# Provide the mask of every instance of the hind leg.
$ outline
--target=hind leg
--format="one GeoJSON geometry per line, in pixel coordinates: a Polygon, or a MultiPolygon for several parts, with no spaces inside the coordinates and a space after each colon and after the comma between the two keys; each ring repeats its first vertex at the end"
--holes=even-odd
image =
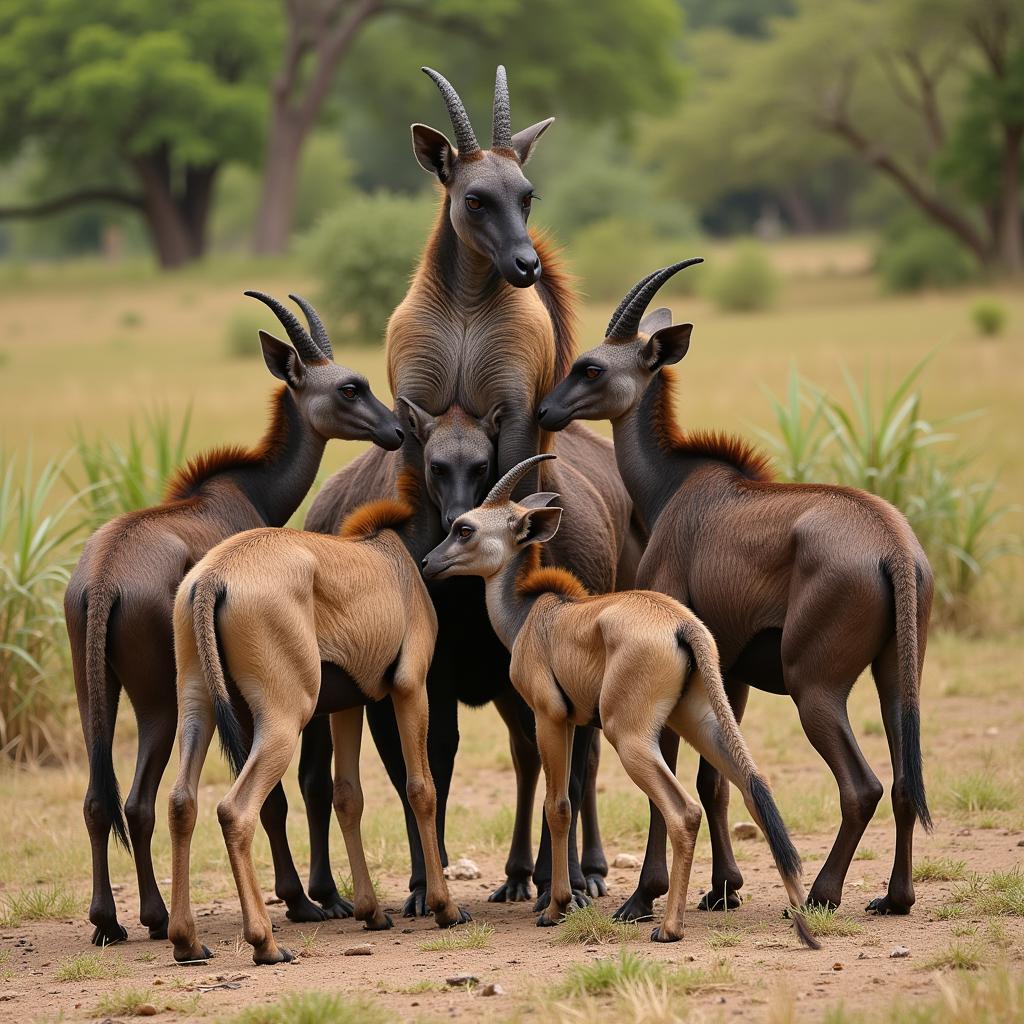
{"type": "Polygon", "coordinates": [[[871,900],[866,910],[879,914],[908,914],[916,899],[912,876],[912,847],[916,813],[906,788],[903,770],[902,737],[902,700],[900,695],[896,640],[893,636],[873,664],[872,669],[880,700],[882,715],[893,767],[892,805],[896,828],[896,843],[894,861],[886,896],[871,900]]]}
{"type": "Polygon", "coordinates": [[[546,904],[537,922],[538,926],[545,927],[558,924],[575,898],[570,882],[568,845],[571,820],[571,805],[569,797],[569,779],[574,727],[573,723],[537,714],[537,737],[546,781],[545,814],[551,837],[550,855],[551,877],[546,904]]]}
{"type": "Polygon", "coordinates": [[[607,886],[605,880],[608,874],[608,864],[604,853],[599,824],[597,806],[597,783],[600,761],[601,733],[595,730],[591,743],[586,768],[580,814],[582,825],[582,842],[581,869],[586,881],[586,889],[589,896],[596,897],[607,895],[607,886]]]}

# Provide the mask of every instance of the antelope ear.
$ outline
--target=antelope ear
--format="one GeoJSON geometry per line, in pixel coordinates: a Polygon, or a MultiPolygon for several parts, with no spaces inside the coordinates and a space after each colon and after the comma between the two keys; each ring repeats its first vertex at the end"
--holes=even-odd
{"type": "Polygon", "coordinates": [[[516,532],[516,545],[537,544],[545,543],[557,534],[563,509],[556,507],[543,507],[529,510],[520,518],[516,532]]]}
{"type": "Polygon", "coordinates": [[[677,363],[687,354],[693,325],[687,324],[673,325],[659,329],[651,336],[641,352],[641,360],[648,370],[655,372],[665,366],[677,363]]]}
{"type": "Polygon", "coordinates": [[[261,329],[259,335],[265,363],[272,374],[293,388],[300,388],[305,382],[305,367],[294,348],[267,332],[261,329]]]}
{"type": "Polygon", "coordinates": [[[517,503],[527,509],[537,509],[545,507],[549,505],[551,501],[561,497],[557,492],[539,492],[528,496],[517,503]]]}
{"type": "Polygon", "coordinates": [[[649,336],[660,330],[671,326],[671,311],[665,307],[660,307],[645,315],[639,326],[639,332],[643,333],[649,336]]]}
{"type": "Polygon", "coordinates": [[[531,156],[533,147],[542,134],[548,129],[556,118],[552,117],[537,123],[514,134],[511,141],[513,149],[516,153],[520,164],[525,165],[531,156]]]}
{"type": "Polygon", "coordinates": [[[421,446],[425,446],[436,425],[437,420],[410,400],[399,395],[397,401],[405,407],[405,418],[421,446]]]}
{"type": "Polygon", "coordinates": [[[492,442],[496,442],[498,438],[500,429],[500,422],[502,415],[502,409],[500,404],[496,404],[482,419],[481,424],[488,437],[492,442]]]}
{"type": "Polygon", "coordinates": [[[417,160],[423,169],[430,173],[435,174],[442,184],[446,184],[450,177],[455,151],[447,137],[441,132],[424,124],[415,123],[411,127],[413,150],[417,160]]]}

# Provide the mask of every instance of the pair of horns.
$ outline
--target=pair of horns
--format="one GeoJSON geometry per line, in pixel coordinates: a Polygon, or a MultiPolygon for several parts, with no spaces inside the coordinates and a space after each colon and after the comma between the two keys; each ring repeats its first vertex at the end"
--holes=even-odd
{"type": "Polygon", "coordinates": [[[482,503],[484,505],[499,505],[508,502],[515,487],[534,466],[544,461],[555,459],[555,455],[551,453],[543,453],[527,459],[513,467],[495,484],[482,503]]]}
{"type": "Polygon", "coordinates": [[[296,315],[279,301],[268,294],[255,290],[247,290],[244,294],[265,303],[275,314],[285,329],[290,340],[301,358],[305,362],[320,362],[333,359],[333,352],[326,328],[315,308],[306,300],[294,293],[288,296],[298,304],[304,313],[309,325],[308,331],[301,323],[296,315]]]}
{"type": "Polygon", "coordinates": [[[649,274],[631,288],[613,313],[605,333],[606,338],[626,339],[636,336],[642,318],[655,294],[669,279],[682,269],[703,262],[703,258],[697,257],[678,262],[649,274]]]}
{"type": "MultiPolygon", "coordinates": [[[[460,155],[464,156],[481,151],[464,105],[455,89],[443,75],[427,66],[420,69],[435,82],[446,105],[455,135],[456,147],[460,155]]],[[[494,94],[491,149],[512,149],[511,112],[505,66],[499,65],[497,69],[494,94]]]]}

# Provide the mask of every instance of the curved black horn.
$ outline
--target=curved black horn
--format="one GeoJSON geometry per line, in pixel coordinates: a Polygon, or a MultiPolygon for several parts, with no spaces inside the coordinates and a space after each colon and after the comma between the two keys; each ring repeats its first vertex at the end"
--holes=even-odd
{"type": "Polygon", "coordinates": [[[454,88],[443,75],[427,66],[420,69],[433,80],[440,91],[446,105],[455,135],[456,146],[460,155],[466,155],[480,151],[469,117],[461,100],[454,88]]]}
{"type": "Polygon", "coordinates": [[[316,344],[296,316],[280,302],[268,294],[255,290],[248,290],[243,294],[257,299],[270,307],[286,330],[288,336],[302,360],[306,362],[319,362],[325,358],[316,344]]]}
{"type": "Polygon", "coordinates": [[[682,269],[703,262],[703,258],[695,257],[671,265],[658,271],[646,279],[634,293],[620,315],[617,322],[612,326],[607,337],[622,339],[635,337],[644,313],[657,291],[673,276],[682,269]]]}
{"type": "Polygon", "coordinates": [[[553,453],[543,453],[525,460],[513,467],[495,484],[482,503],[486,505],[502,504],[510,500],[512,491],[519,482],[533,467],[541,462],[557,458],[553,453]]]}
{"type": "Polygon", "coordinates": [[[620,316],[630,302],[640,289],[659,272],[655,271],[647,275],[633,286],[622,299],[615,310],[612,314],[607,326],[605,333],[605,337],[610,337],[620,316]]]}
{"type": "Polygon", "coordinates": [[[333,352],[327,330],[315,308],[306,300],[294,293],[290,293],[289,297],[301,307],[308,321],[313,341],[320,350],[324,358],[333,360],[333,352]]]}
{"type": "Polygon", "coordinates": [[[500,64],[497,68],[493,105],[492,136],[491,149],[512,149],[512,138],[510,105],[506,69],[500,64]]]}

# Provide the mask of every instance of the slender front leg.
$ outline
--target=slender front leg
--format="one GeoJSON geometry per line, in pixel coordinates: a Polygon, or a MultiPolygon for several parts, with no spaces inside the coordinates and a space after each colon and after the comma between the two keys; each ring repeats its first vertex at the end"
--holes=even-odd
{"type": "Polygon", "coordinates": [[[537,922],[538,926],[544,927],[556,925],[561,921],[573,897],[569,876],[568,843],[571,818],[571,807],[568,788],[574,725],[566,720],[557,721],[545,716],[537,716],[538,744],[546,781],[545,813],[551,835],[551,868],[552,872],[549,901],[537,922]]]}
{"type": "Polygon", "coordinates": [[[363,718],[363,707],[355,707],[332,714],[330,721],[335,761],[334,792],[333,803],[347,850],[354,891],[354,918],[364,922],[368,930],[384,930],[392,927],[392,920],[380,907],[367,866],[361,835],[361,820],[363,801],[359,770],[359,763],[363,718]]]}
{"type": "Polygon", "coordinates": [[[595,898],[607,895],[606,878],[609,870],[600,832],[597,805],[597,783],[600,761],[601,735],[600,730],[594,730],[587,759],[580,812],[583,837],[582,842],[581,869],[585,878],[587,895],[595,898]]]}

